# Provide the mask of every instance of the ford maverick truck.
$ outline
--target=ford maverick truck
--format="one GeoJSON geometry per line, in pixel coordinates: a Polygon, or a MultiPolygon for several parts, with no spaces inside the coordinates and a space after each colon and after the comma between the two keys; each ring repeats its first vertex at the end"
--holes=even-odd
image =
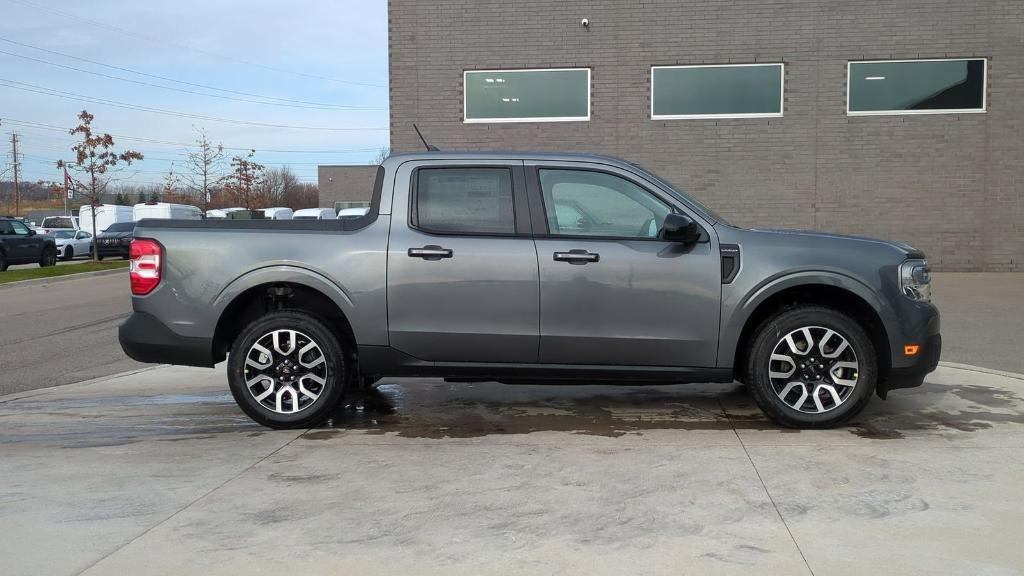
{"type": "Polygon", "coordinates": [[[638,384],[742,381],[766,415],[784,426],[813,428],[839,425],[858,414],[875,394],[883,399],[893,389],[918,386],[938,362],[941,346],[938,311],[930,302],[930,269],[923,253],[905,244],[824,233],[736,228],[674,186],[634,164],[602,156],[541,153],[464,153],[434,151],[391,156],[379,167],[368,213],[340,220],[141,220],[130,246],[133,314],[119,327],[124,352],[138,361],[212,367],[226,359],[228,386],[242,410],[259,423],[276,428],[308,427],[326,418],[350,392],[384,377],[429,376],[464,382],[638,384]]]}

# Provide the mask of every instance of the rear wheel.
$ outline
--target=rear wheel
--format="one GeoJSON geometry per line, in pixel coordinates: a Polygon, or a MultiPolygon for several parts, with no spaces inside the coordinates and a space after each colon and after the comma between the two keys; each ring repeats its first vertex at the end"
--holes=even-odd
{"type": "Polygon", "coordinates": [[[746,380],[755,400],[766,415],[783,426],[802,428],[825,428],[840,425],[856,415],[867,405],[876,386],[878,372],[876,352],[866,332],[854,319],[836,310],[818,306],[801,306],[780,312],[762,323],[755,332],[746,367],[746,380]]]}
{"type": "Polygon", "coordinates": [[[74,252],[73,247],[67,246],[60,260],[66,261],[71,261],[74,257],[74,252]]]}
{"type": "Polygon", "coordinates": [[[230,349],[227,371],[231,392],[241,409],[255,421],[271,428],[303,428],[312,426],[326,419],[342,399],[347,369],[346,360],[339,342],[329,329],[311,315],[297,311],[281,311],[268,314],[245,327],[230,349]]]}
{"type": "Polygon", "coordinates": [[[39,263],[39,267],[47,267],[56,265],[57,259],[57,251],[55,247],[51,246],[45,246],[40,256],[39,263]]]}

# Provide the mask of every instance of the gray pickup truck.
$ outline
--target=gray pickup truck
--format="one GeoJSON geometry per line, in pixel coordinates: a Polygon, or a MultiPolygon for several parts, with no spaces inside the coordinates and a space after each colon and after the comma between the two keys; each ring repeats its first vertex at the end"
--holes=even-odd
{"type": "Polygon", "coordinates": [[[214,221],[141,220],[130,248],[134,313],[120,326],[120,343],[127,354],[138,361],[211,367],[227,358],[228,385],[240,407],[256,421],[272,428],[307,427],[327,418],[348,392],[369,386],[382,377],[429,376],[462,382],[639,384],[743,381],[766,415],[785,426],[814,428],[839,425],[859,413],[875,393],[883,399],[891,389],[919,386],[940,356],[939,313],[930,302],[929,267],[921,252],[904,244],[823,233],[736,228],[667,182],[633,164],[607,157],[568,154],[426,152],[391,156],[379,167],[368,214],[342,220],[214,221]]]}

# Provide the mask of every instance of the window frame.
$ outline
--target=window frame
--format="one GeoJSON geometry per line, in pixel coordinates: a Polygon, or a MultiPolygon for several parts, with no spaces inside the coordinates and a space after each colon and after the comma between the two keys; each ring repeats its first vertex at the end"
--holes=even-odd
{"type": "Polygon", "coordinates": [[[561,68],[538,68],[516,69],[467,69],[463,71],[463,124],[508,123],[526,123],[533,122],[537,123],[560,122],[590,122],[592,114],[592,67],[565,67],[561,68]],[[468,96],[467,81],[469,73],[505,73],[528,72],[554,72],[577,71],[585,70],[587,74],[587,87],[586,92],[587,112],[585,117],[534,117],[512,118],[468,118],[468,96]]]}
{"type": "MultiPolygon", "coordinates": [[[[570,165],[557,162],[537,162],[526,167],[528,172],[527,179],[529,189],[530,211],[533,219],[534,239],[574,241],[606,241],[619,242],[628,241],[651,242],[669,242],[659,237],[653,237],[589,235],[571,235],[552,233],[549,226],[547,208],[544,198],[543,186],[540,179],[540,170],[557,170],[583,172],[592,172],[620,178],[629,182],[646,192],[660,202],[668,206],[672,214],[690,214],[679,206],[669,195],[659,192],[635,178],[623,173],[590,165],[570,165]]],[[[694,218],[699,228],[706,234],[705,227],[701,220],[694,218]]]]}
{"type": "Polygon", "coordinates": [[[927,58],[905,59],[855,60],[847,61],[846,88],[846,116],[891,116],[914,115],[959,114],[980,114],[987,113],[988,98],[987,97],[988,89],[989,57],[961,57],[957,58],[927,58]],[[984,61],[984,70],[982,88],[982,107],[975,109],[945,109],[923,110],[895,110],[863,111],[851,111],[850,107],[852,65],[857,64],[900,63],[933,62],[967,61],[984,61]]]}
{"type": "Polygon", "coordinates": [[[669,65],[651,65],[650,70],[650,119],[655,121],[664,120],[713,119],[776,118],[784,117],[785,107],[785,62],[756,62],[754,63],[710,64],[669,65]],[[779,87],[780,99],[780,112],[762,113],[669,114],[659,115],[655,113],[655,69],[662,69],[725,68],[730,67],[768,67],[777,66],[780,70],[780,83],[779,87]]]}
{"type": "Polygon", "coordinates": [[[440,237],[472,237],[515,238],[530,237],[532,233],[524,188],[522,166],[518,164],[426,164],[414,167],[410,173],[409,196],[407,211],[407,224],[409,228],[423,234],[440,237]],[[437,230],[421,227],[418,220],[418,194],[419,172],[423,170],[438,170],[441,169],[500,169],[509,171],[513,205],[513,232],[451,231],[437,230]]]}

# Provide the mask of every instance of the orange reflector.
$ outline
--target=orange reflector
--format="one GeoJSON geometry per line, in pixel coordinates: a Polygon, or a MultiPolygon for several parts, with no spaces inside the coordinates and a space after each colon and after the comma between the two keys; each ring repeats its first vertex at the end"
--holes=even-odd
{"type": "Polygon", "coordinates": [[[920,346],[915,344],[909,344],[904,346],[904,354],[907,356],[914,356],[919,352],[920,346]]]}

